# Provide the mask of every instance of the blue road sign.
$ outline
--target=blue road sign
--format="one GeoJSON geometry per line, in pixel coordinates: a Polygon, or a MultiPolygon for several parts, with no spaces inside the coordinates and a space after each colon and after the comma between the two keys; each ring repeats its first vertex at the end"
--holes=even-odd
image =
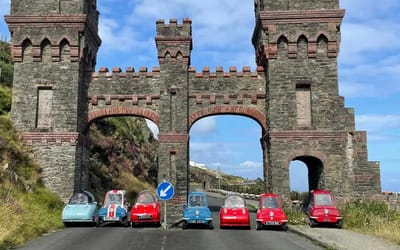
{"type": "Polygon", "coordinates": [[[174,195],[174,187],[171,183],[167,181],[164,181],[158,185],[157,192],[158,197],[162,200],[167,200],[171,199],[174,195]]]}

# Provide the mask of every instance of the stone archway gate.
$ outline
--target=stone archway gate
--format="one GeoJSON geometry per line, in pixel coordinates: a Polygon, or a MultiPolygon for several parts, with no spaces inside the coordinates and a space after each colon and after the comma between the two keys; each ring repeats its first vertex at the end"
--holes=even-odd
{"type": "Polygon", "coordinates": [[[96,0],[35,1],[31,0],[11,0],[11,13],[6,18],[11,34],[14,69],[13,96],[11,117],[15,127],[32,148],[35,156],[42,166],[44,183],[63,198],[67,198],[76,189],[87,188],[87,149],[85,133],[91,121],[102,117],[120,115],[132,115],[145,117],[159,126],[159,181],[170,180],[176,187],[176,196],[169,204],[172,217],[179,217],[188,189],[188,161],[189,129],[196,120],[213,114],[235,114],[247,116],[258,122],[262,128],[265,189],[281,194],[286,199],[290,196],[288,169],[290,160],[313,157],[323,164],[316,188],[328,188],[341,197],[350,197],[380,193],[379,163],[367,161],[366,132],[355,131],[353,110],[344,107],[344,99],[338,95],[337,58],[340,44],[340,27],[344,13],[337,1],[305,0],[255,1],[256,22],[252,40],[256,55],[257,70],[253,73],[248,66],[241,69],[232,66],[227,72],[221,66],[212,71],[206,67],[199,73],[190,64],[192,41],[191,19],[184,19],[181,25],[174,18],[167,23],[159,19],[156,24],[157,34],[155,39],[158,53],[159,66],[149,70],[143,66],[136,72],[132,67],[123,71],[119,68],[107,69],[102,67],[98,72],[94,72],[97,51],[101,43],[98,33],[98,14],[96,0]]]}

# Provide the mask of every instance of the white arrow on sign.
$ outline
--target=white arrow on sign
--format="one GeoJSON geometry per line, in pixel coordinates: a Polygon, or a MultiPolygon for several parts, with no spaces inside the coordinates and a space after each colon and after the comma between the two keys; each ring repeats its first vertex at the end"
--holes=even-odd
{"type": "Polygon", "coordinates": [[[172,186],[173,185],[168,185],[166,188],[160,191],[160,197],[164,197],[167,196],[168,189],[169,190],[172,186]]]}

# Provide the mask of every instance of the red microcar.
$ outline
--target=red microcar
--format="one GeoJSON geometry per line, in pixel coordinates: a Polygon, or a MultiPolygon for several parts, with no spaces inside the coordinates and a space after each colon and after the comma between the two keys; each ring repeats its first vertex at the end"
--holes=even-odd
{"type": "Polygon", "coordinates": [[[246,202],[244,198],[238,194],[229,194],[224,198],[223,205],[220,209],[220,228],[233,227],[245,227],[249,229],[251,228],[250,223],[250,217],[248,209],[246,206],[246,202]]]}
{"type": "Polygon", "coordinates": [[[134,205],[131,209],[131,224],[133,228],[137,225],[150,224],[160,226],[160,205],[156,196],[152,192],[145,190],[138,194],[137,198],[134,205]]]}
{"type": "Polygon", "coordinates": [[[334,225],[339,228],[342,228],[343,219],[340,213],[335,204],[333,196],[330,191],[322,190],[314,190],[310,192],[310,202],[307,213],[308,213],[309,223],[310,227],[314,227],[320,224],[328,224],[334,225]]]}
{"type": "Polygon", "coordinates": [[[259,206],[256,216],[256,229],[259,230],[263,229],[265,227],[276,227],[281,229],[285,231],[287,230],[287,224],[288,220],[286,215],[282,208],[281,200],[278,194],[265,193],[260,195],[259,206]]]}

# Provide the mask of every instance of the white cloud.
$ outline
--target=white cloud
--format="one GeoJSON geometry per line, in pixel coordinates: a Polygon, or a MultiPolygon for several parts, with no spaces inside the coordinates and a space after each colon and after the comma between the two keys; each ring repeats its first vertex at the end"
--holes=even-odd
{"type": "Polygon", "coordinates": [[[209,116],[211,117],[206,117],[199,120],[194,123],[192,127],[190,132],[193,133],[202,133],[200,134],[210,133],[215,131],[217,127],[217,123],[216,116],[209,116]]]}
{"type": "Polygon", "coordinates": [[[400,115],[389,115],[373,114],[371,115],[358,115],[355,117],[357,130],[366,130],[370,132],[386,132],[389,130],[400,129],[400,115]]]}
{"type": "Polygon", "coordinates": [[[263,167],[263,163],[262,162],[246,161],[242,163],[241,162],[239,166],[242,168],[242,167],[247,168],[260,168],[260,167],[262,168],[263,167]]]}
{"type": "MultiPolygon", "coordinates": [[[[176,18],[180,24],[183,18],[188,18],[192,19],[193,41],[192,64],[201,68],[209,65],[211,69],[217,66],[251,66],[255,69],[254,50],[251,44],[251,37],[254,26],[253,0],[241,1],[223,0],[217,1],[211,0],[195,1],[173,0],[164,1],[154,0],[141,0],[127,5],[126,9],[121,10],[118,16],[113,15],[111,2],[105,2],[99,5],[100,17],[100,35],[103,41],[100,52],[110,56],[115,52],[126,52],[120,57],[126,57],[127,53],[132,54],[131,58],[141,65],[148,62],[157,65],[157,59],[154,40],[157,19],[164,19],[167,24],[170,18],[176,18]],[[147,60],[143,62],[135,56],[144,54],[150,56],[144,56],[147,60]]],[[[109,56],[99,55],[100,66],[107,66],[109,56]]]]}
{"type": "Polygon", "coordinates": [[[147,119],[145,119],[147,125],[152,132],[154,137],[157,138],[158,138],[159,130],[156,124],[153,122],[147,119]]]}

